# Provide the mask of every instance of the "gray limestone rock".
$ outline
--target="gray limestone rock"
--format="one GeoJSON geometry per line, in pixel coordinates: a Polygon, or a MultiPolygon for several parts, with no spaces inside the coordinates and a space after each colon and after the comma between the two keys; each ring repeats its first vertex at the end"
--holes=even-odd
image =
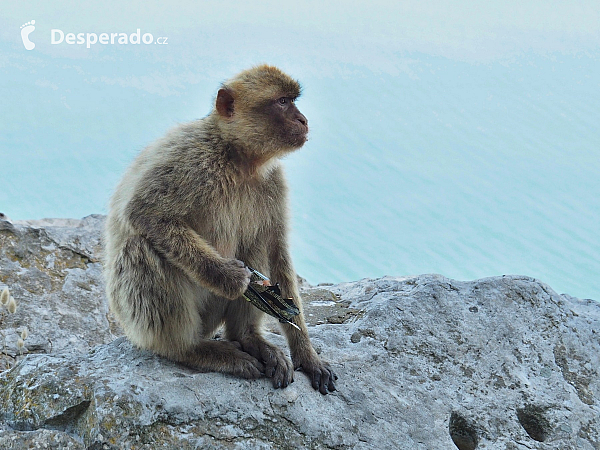
{"type": "MultiPolygon", "coordinates": [[[[55,219],[12,223],[0,217],[0,291],[7,285],[18,306],[15,314],[4,314],[0,327],[5,336],[0,335],[0,340],[4,340],[7,355],[0,359],[0,367],[12,364],[18,353],[16,345],[19,331],[26,326],[30,333],[24,344],[29,353],[68,352],[85,353],[93,346],[113,340],[104,293],[104,285],[100,260],[101,238],[104,216],[92,215],[81,220],[67,219],[55,219]]],[[[118,329],[113,327],[114,334],[119,334],[118,329]]]]}
{"type": "MultiPolygon", "coordinates": [[[[22,224],[0,227],[0,274],[28,315],[22,317],[55,339],[52,349],[41,345],[0,378],[0,448],[45,447],[49,448],[134,449],[277,449],[286,448],[337,449],[600,449],[600,304],[559,294],[538,280],[521,276],[503,276],[462,283],[436,275],[372,279],[336,285],[304,287],[305,311],[313,344],[339,375],[336,392],[324,397],[312,389],[307,378],[298,371],[291,387],[275,391],[267,379],[248,381],[221,374],[199,373],[134,348],[122,336],[114,341],[107,315],[98,262],[98,233],[101,217],[71,223],[43,225],[40,229],[22,224]],[[67,308],[60,321],[53,321],[59,308],[67,308]],[[68,337],[77,336],[77,345],[68,337]]],[[[267,321],[267,338],[284,348],[286,344],[274,321],[267,321]]]]}

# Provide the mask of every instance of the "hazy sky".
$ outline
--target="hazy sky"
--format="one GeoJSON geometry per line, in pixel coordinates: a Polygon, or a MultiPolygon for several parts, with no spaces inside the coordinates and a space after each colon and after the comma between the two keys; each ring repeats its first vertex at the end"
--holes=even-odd
{"type": "MultiPolygon", "coordinates": [[[[176,64],[179,57],[196,58],[210,57],[228,59],[235,55],[255,60],[257,55],[271,57],[275,54],[305,60],[332,60],[362,65],[381,64],[383,69],[390,70],[393,62],[383,63],[381,56],[391,57],[396,52],[422,52],[432,55],[472,61],[486,61],[510,57],[525,52],[597,52],[600,38],[600,4],[596,1],[438,1],[371,1],[367,2],[339,1],[159,1],[34,1],[20,2],[2,0],[1,40],[20,46],[18,26],[34,18],[37,22],[38,51],[78,58],[89,57],[89,52],[68,47],[48,45],[50,28],[57,28],[67,32],[131,32],[138,28],[158,36],[164,34],[170,38],[169,48],[152,49],[156,59],[176,64]]],[[[183,65],[191,61],[179,61],[183,65]]]]}
{"type": "Polygon", "coordinates": [[[598,55],[600,36],[600,2],[594,1],[417,1],[301,1],[104,1],[3,1],[0,19],[0,68],[25,71],[40,68],[36,85],[65,89],[43,67],[60,63],[63,74],[75,71],[89,83],[126,86],[162,96],[179,95],[188,85],[227,77],[232,73],[262,60],[281,65],[300,78],[312,75],[338,77],[350,73],[357,67],[364,67],[373,72],[393,75],[414,70],[412,52],[473,63],[508,62],[529,53],[540,55],[565,54],[598,55]],[[134,32],[138,29],[155,37],[168,37],[168,45],[110,46],[97,44],[88,49],[83,45],[50,45],[50,29],[59,29],[67,33],[134,32]],[[19,27],[34,18],[37,27],[30,37],[37,47],[31,52],[23,52],[19,27]]]}

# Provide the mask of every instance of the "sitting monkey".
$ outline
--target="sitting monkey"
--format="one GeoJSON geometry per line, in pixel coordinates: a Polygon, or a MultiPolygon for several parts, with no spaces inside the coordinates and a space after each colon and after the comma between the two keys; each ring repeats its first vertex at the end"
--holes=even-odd
{"type": "Polygon", "coordinates": [[[292,364],[282,351],[264,339],[260,329],[263,312],[254,307],[242,297],[250,281],[249,265],[280,285],[282,296],[294,299],[301,311],[301,301],[288,248],[287,188],[279,158],[301,147],[307,141],[307,118],[296,108],[295,101],[300,94],[300,84],[275,67],[263,65],[245,71],[223,84],[217,95],[214,109],[207,117],[177,127],[142,151],[125,174],[111,200],[105,233],[106,256],[105,267],[109,305],[133,344],[201,371],[214,371],[233,374],[245,378],[270,377],[275,388],[286,387],[292,382],[295,368],[300,368],[322,394],[335,390],[335,374],[327,363],[322,362],[310,343],[302,312],[293,319],[298,328],[282,323],[291,351],[292,364]],[[227,341],[211,339],[218,327],[223,324],[227,341]]]}

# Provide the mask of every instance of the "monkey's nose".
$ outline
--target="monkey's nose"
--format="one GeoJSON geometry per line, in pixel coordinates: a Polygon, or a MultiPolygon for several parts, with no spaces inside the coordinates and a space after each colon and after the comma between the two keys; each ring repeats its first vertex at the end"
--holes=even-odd
{"type": "Polygon", "coordinates": [[[300,122],[305,126],[307,126],[308,122],[306,118],[303,114],[299,113],[296,118],[299,122],[300,122]]]}

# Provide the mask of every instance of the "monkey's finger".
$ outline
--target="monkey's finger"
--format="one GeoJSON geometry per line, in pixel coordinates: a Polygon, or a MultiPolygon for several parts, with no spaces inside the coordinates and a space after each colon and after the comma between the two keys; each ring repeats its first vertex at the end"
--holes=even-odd
{"type": "Polygon", "coordinates": [[[265,372],[265,368],[264,364],[255,358],[254,359],[253,357],[254,361],[252,361],[253,365],[259,370],[261,374],[264,374],[265,372]]]}
{"type": "Polygon", "coordinates": [[[288,385],[294,382],[294,369],[293,365],[290,360],[286,359],[287,372],[288,378],[288,385]]]}
{"type": "Polygon", "coordinates": [[[252,365],[255,369],[259,371],[261,375],[265,373],[265,367],[263,363],[253,356],[243,351],[240,351],[240,358],[244,360],[247,364],[252,365]]]}
{"type": "Polygon", "coordinates": [[[285,379],[280,369],[278,374],[277,372],[276,372],[273,378],[273,379],[272,383],[274,388],[277,389],[282,388],[287,386],[286,382],[285,384],[285,379]]]}
{"type": "Polygon", "coordinates": [[[331,392],[336,391],[336,388],[334,380],[338,378],[337,377],[334,372],[330,372],[330,374],[329,381],[327,385],[327,389],[331,392]]]}
{"type": "Polygon", "coordinates": [[[271,347],[267,345],[263,345],[257,351],[256,357],[262,360],[265,366],[265,375],[270,378],[274,378],[278,364],[279,363],[276,351],[271,347]]]}
{"type": "Polygon", "coordinates": [[[294,381],[293,376],[293,371],[288,371],[285,371],[282,383],[282,388],[284,388],[288,386],[294,381]]]}
{"type": "Polygon", "coordinates": [[[240,260],[234,259],[235,264],[239,267],[244,269],[245,273],[245,275],[249,278],[251,277],[252,273],[252,271],[248,268],[244,262],[240,260]]]}
{"type": "Polygon", "coordinates": [[[236,362],[235,366],[232,371],[233,374],[247,379],[254,379],[259,378],[263,375],[264,368],[261,363],[256,360],[252,362],[252,359],[242,357],[236,362]]]}
{"type": "Polygon", "coordinates": [[[328,388],[330,384],[331,378],[330,372],[326,369],[324,367],[321,371],[320,384],[319,389],[320,393],[324,395],[328,393],[328,388]]]}
{"type": "Polygon", "coordinates": [[[330,373],[331,377],[333,380],[337,380],[338,378],[337,374],[331,368],[327,363],[326,368],[330,373]]]}
{"type": "Polygon", "coordinates": [[[312,373],[312,386],[315,390],[319,390],[320,386],[321,371],[317,369],[312,373]]]}

